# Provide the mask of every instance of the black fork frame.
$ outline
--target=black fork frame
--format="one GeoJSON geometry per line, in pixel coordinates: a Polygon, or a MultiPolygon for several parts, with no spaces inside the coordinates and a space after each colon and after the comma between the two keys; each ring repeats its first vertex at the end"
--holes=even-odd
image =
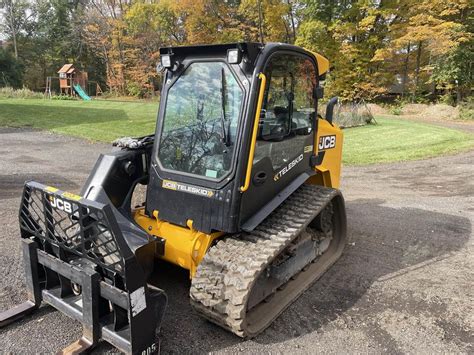
{"type": "MultiPolygon", "coordinates": [[[[39,308],[43,301],[83,324],[83,334],[81,338],[64,349],[64,353],[79,353],[94,347],[101,339],[106,341],[125,353],[136,354],[150,354],[159,352],[159,341],[156,335],[159,330],[167,302],[166,294],[162,290],[147,284],[146,275],[124,238],[110,206],[84,199],[77,200],[58,190],[53,192],[44,185],[34,182],[29,182],[25,184],[20,212],[20,222],[28,301],[0,314],[0,328],[7,325],[39,308]],[[120,254],[122,267],[110,279],[111,270],[104,270],[107,266],[94,263],[94,259],[87,255],[82,254],[85,250],[72,251],[52,242],[46,236],[57,229],[51,226],[51,215],[45,212],[46,232],[39,228],[32,228],[33,223],[25,224],[26,212],[33,191],[44,199],[54,196],[73,205],[75,211],[82,208],[88,211],[100,211],[120,254]],[[73,284],[80,285],[81,294],[73,293],[73,284]]],[[[85,235],[81,230],[80,237],[85,239],[85,235]]]]}

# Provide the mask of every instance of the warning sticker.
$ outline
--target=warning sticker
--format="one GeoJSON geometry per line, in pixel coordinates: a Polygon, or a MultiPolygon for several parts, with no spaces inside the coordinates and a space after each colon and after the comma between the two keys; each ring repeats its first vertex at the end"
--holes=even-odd
{"type": "Polygon", "coordinates": [[[147,307],[146,302],[145,291],[144,287],[140,287],[140,288],[136,290],[130,294],[130,300],[132,312],[133,317],[137,315],[147,307]]]}

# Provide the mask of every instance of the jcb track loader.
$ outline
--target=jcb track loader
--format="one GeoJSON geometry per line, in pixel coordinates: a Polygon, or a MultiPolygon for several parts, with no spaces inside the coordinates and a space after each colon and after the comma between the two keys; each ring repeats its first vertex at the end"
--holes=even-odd
{"type": "Polygon", "coordinates": [[[111,154],[101,155],[80,194],[76,195],[34,182],[25,183],[19,216],[29,301],[0,315],[0,326],[5,325],[35,309],[44,301],[83,324],[83,337],[64,350],[68,352],[84,351],[103,339],[124,352],[147,354],[160,351],[156,336],[167,302],[164,291],[147,283],[149,276],[161,270],[153,261],[159,258],[188,270],[191,279],[190,300],[194,309],[209,320],[242,337],[255,337],[340,257],[346,240],[346,219],[343,197],[337,189],[339,185],[343,137],[340,129],[332,123],[332,111],[337,99],[329,100],[325,119],[318,115],[318,101],[324,95],[320,82],[328,70],[329,62],[321,55],[287,44],[238,43],[221,45],[161,48],[161,68],[164,78],[155,135],[118,139],[111,154]],[[147,186],[143,204],[131,205],[137,185],[147,186]]]}

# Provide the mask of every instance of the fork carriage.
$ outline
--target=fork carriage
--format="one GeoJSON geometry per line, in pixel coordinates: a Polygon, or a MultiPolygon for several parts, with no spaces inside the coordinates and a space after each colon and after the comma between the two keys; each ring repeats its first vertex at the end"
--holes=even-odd
{"type": "Polygon", "coordinates": [[[117,221],[113,206],[92,201],[34,182],[27,182],[24,188],[19,216],[28,300],[20,305],[0,314],[0,328],[38,309],[43,301],[83,324],[83,336],[63,350],[67,352],[80,352],[94,346],[102,339],[126,353],[152,353],[160,351],[156,333],[159,329],[167,302],[166,294],[162,290],[147,284],[146,279],[160,240],[142,240],[123,226],[127,221],[117,221]],[[134,253],[140,253],[143,261],[140,265],[134,253]]]}

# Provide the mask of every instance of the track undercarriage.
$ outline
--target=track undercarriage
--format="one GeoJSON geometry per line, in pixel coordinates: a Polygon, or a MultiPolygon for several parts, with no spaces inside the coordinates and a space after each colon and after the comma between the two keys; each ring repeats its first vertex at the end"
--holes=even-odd
{"type": "Polygon", "coordinates": [[[201,263],[192,282],[190,293],[192,306],[206,318],[242,337],[252,337],[257,335],[270,325],[273,320],[332,265],[341,255],[345,244],[346,232],[346,221],[343,197],[338,190],[312,185],[304,185],[294,193],[260,225],[252,232],[226,237],[211,248],[201,263]]]}

